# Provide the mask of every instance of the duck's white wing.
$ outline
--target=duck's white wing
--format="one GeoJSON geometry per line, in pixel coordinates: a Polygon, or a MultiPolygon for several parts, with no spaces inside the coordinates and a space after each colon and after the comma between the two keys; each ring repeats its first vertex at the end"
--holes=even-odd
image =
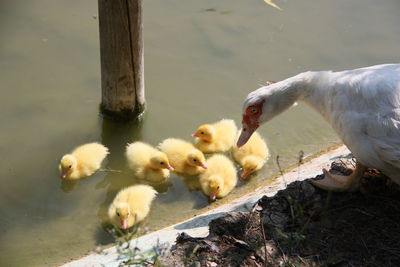
{"type": "MultiPolygon", "coordinates": [[[[392,166],[400,170],[400,70],[397,68],[393,70],[378,71],[374,81],[370,81],[370,84],[375,87],[378,93],[376,95],[375,102],[371,104],[373,107],[371,117],[367,120],[366,127],[366,131],[367,135],[371,141],[371,145],[375,148],[376,153],[383,162],[392,166]]],[[[370,99],[366,104],[368,104],[374,99],[370,99]]]]}
{"type": "MultiPolygon", "coordinates": [[[[367,139],[371,143],[367,144],[372,147],[376,154],[377,159],[377,167],[383,171],[398,183],[400,182],[400,98],[400,72],[398,68],[397,70],[382,72],[378,72],[379,75],[374,82],[371,82],[379,92],[376,97],[370,117],[366,121],[366,129],[367,139]]],[[[369,157],[374,158],[374,156],[369,157]]]]}
{"type": "Polygon", "coordinates": [[[391,112],[383,115],[379,114],[369,120],[367,126],[367,135],[370,142],[372,146],[376,152],[378,156],[383,162],[392,166],[400,170],[400,108],[396,108],[391,112]]]}
{"type": "Polygon", "coordinates": [[[344,142],[358,159],[367,166],[377,168],[391,172],[395,169],[400,170],[400,70],[399,65],[382,65],[372,68],[368,68],[338,73],[335,79],[335,84],[330,92],[329,99],[331,119],[332,125],[338,133],[344,142]]]}

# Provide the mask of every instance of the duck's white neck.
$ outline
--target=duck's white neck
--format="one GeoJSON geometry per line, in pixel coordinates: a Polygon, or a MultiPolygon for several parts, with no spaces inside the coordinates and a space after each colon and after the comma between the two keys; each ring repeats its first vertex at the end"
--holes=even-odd
{"type": "Polygon", "coordinates": [[[325,119],[329,120],[329,113],[327,109],[328,105],[326,96],[329,88],[330,88],[328,72],[310,72],[304,72],[275,84],[270,92],[275,95],[275,94],[284,101],[275,101],[278,103],[280,102],[280,105],[274,107],[275,109],[284,111],[283,110],[287,108],[285,106],[289,107],[297,101],[303,101],[312,107],[322,115],[325,119]]]}
{"type": "Polygon", "coordinates": [[[330,113],[328,109],[329,105],[327,96],[329,91],[331,87],[331,82],[332,72],[328,71],[320,71],[316,72],[307,72],[300,74],[303,78],[303,87],[300,87],[301,92],[299,99],[303,101],[313,108],[323,116],[326,120],[330,121],[330,113]]]}

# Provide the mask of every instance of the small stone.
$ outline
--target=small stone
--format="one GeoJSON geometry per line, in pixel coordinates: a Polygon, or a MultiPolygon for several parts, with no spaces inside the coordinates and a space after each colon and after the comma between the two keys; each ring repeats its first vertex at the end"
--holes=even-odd
{"type": "Polygon", "coordinates": [[[215,262],[209,262],[209,266],[212,267],[216,267],[217,265],[217,263],[215,262]]]}

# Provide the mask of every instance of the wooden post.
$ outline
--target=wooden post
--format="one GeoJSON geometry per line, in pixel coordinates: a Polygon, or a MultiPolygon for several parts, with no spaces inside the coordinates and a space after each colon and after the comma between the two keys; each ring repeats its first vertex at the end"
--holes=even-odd
{"type": "Polygon", "coordinates": [[[142,8],[142,0],[98,0],[99,16],[101,68],[102,98],[101,111],[105,114],[118,118],[125,119],[137,118],[144,110],[145,106],[143,65],[142,8]]]}

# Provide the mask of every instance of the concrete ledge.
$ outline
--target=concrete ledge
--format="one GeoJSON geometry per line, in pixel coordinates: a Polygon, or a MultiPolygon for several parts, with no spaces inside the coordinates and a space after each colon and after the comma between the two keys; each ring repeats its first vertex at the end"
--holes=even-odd
{"type": "MultiPolygon", "coordinates": [[[[214,209],[206,211],[202,214],[190,219],[145,235],[131,241],[133,246],[139,247],[142,252],[148,251],[159,244],[167,243],[172,244],[180,232],[185,232],[192,236],[199,237],[203,237],[208,235],[208,223],[215,218],[220,217],[223,213],[233,211],[244,211],[251,207],[256,201],[264,195],[270,196],[274,195],[278,191],[285,188],[287,184],[297,180],[304,180],[315,176],[322,173],[321,168],[329,168],[331,163],[336,159],[347,156],[350,152],[345,146],[339,146],[310,160],[298,167],[287,172],[282,176],[276,178],[266,185],[262,186],[247,194],[233,200],[214,209]]],[[[103,266],[110,267],[117,267],[123,259],[119,259],[115,246],[105,250],[103,254],[99,254],[93,253],[82,258],[63,265],[63,267],[99,267],[103,266]]]]}

